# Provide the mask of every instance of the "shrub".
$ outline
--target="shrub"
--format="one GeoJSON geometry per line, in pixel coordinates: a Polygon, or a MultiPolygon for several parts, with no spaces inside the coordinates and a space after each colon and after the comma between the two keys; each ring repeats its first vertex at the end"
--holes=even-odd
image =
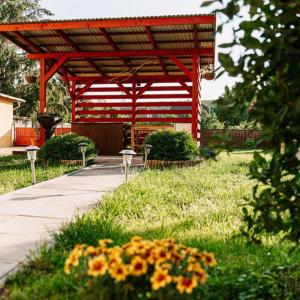
{"type": "Polygon", "coordinates": [[[177,160],[190,160],[194,158],[196,154],[197,149],[197,145],[193,140],[190,134],[184,131],[179,132],[170,130],[164,130],[153,133],[146,138],[145,143],[152,145],[152,148],[148,158],[155,160],[168,160],[172,161],[177,160]]]}
{"type": "Polygon", "coordinates": [[[61,159],[70,160],[78,160],[82,159],[82,155],[79,149],[79,143],[83,143],[83,142],[87,144],[87,149],[86,156],[87,160],[91,160],[95,157],[97,152],[95,148],[94,144],[90,139],[86,137],[80,136],[74,133],[68,133],[70,134],[55,136],[50,139],[51,140],[46,141],[42,148],[40,150],[38,154],[39,158],[46,159],[55,162],[61,159]]]}
{"type": "Polygon", "coordinates": [[[108,247],[114,241],[110,240],[100,240],[97,247],[77,244],[70,254],[65,263],[64,269],[66,274],[70,274],[87,282],[87,292],[83,294],[90,296],[94,299],[180,299],[186,299],[187,294],[192,294],[200,288],[207,280],[207,268],[216,266],[216,261],[212,253],[202,252],[196,248],[190,248],[176,243],[174,239],[153,240],[155,241],[145,240],[138,236],[134,236],[129,243],[127,243],[122,246],[108,247]]]}
{"type": "Polygon", "coordinates": [[[257,144],[256,145],[256,141],[253,139],[249,138],[245,141],[244,146],[244,148],[249,149],[255,149],[257,144]]]}

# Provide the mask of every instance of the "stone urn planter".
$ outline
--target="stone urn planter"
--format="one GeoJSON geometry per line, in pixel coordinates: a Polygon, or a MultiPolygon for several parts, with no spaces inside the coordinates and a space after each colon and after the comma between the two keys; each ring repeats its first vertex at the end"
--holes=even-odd
{"type": "Polygon", "coordinates": [[[56,126],[62,121],[62,118],[56,114],[40,113],[37,118],[37,119],[40,124],[45,130],[45,140],[49,140],[53,134],[56,126]]]}
{"type": "Polygon", "coordinates": [[[209,80],[213,80],[215,77],[215,75],[213,71],[210,71],[204,70],[202,74],[203,79],[209,80]]]}

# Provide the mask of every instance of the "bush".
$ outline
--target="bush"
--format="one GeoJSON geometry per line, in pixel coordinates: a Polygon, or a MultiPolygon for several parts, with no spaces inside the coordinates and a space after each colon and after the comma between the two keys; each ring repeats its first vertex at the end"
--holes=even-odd
{"type": "Polygon", "coordinates": [[[38,153],[39,158],[49,160],[53,162],[57,162],[61,159],[68,160],[78,160],[82,159],[82,155],[79,149],[79,143],[87,143],[87,148],[86,157],[88,161],[94,159],[97,152],[95,148],[94,144],[90,139],[86,137],[80,136],[74,133],[63,135],[53,137],[49,140],[45,142],[45,143],[38,153]]]}
{"type": "Polygon", "coordinates": [[[152,148],[148,158],[155,160],[168,160],[172,161],[179,160],[190,160],[194,158],[196,154],[197,149],[197,145],[193,140],[190,134],[184,131],[178,132],[170,130],[164,130],[153,133],[146,138],[145,143],[152,145],[152,148]]]}
{"type": "Polygon", "coordinates": [[[255,149],[257,145],[255,140],[250,138],[249,138],[245,141],[244,146],[244,148],[249,149],[255,149]]]}

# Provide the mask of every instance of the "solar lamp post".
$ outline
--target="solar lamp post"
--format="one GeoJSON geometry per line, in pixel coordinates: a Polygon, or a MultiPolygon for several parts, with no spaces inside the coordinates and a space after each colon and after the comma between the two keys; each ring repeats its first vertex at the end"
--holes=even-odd
{"type": "Polygon", "coordinates": [[[36,177],[35,166],[35,162],[37,158],[37,151],[41,148],[34,146],[30,146],[26,148],[25,149],[27,154],[27,158],[31,165],[32,179],[32,184],[36,184],[36,177]]]}
{"type": "Polygon", "coordinates": [[[128,149],[124,149],[118,153],[123,156],[123,162],[125,169],[125,173],[126,183],[128,180],[128,170],[132,162],[132,156],[137,154],[132,150],[128,149]]]}
{"type": "Polygon", "coordinates": [[[83,143],[81,143],[77,146],[79,146],[79,149],[82,154],[83,167],[86,167],[86,155],[87,147],[87,143],[81,142],[83,143]]]}

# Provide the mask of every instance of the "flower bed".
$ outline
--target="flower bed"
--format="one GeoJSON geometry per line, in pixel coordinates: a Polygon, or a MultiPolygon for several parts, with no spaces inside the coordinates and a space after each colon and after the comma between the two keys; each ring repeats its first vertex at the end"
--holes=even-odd
{"type": "Polygon", "coordinates": [[[91,288],[98,290],[100,299],[104,299],[104,295],[101,295],[101,285],[111,286],[111,293],[117,292],[118,299],[123,299],[131,293],[138,295],[144,299],[146,295],[152,299],[176,299],[179,294],[191,294],[207,281],[207,268],[216,266],[216,261],[212,253],[202,252],[196,248],[190,248],[181,244],[177,244],[174,239],[168,239],[149,241],[151,240],[143,240],[140,236],[135,236],[127,243],[122,246],[108,247],[113,241],[109,239],[100,240],[97,247],[77,244],[71,252],[65,263],[64,269],[66,274],[72,274],[86,280],[91,288]]]}
{"type": "Polygon", "coordinates": [[[156,168],[175,167],[186,167],[195,166],[201,163],[201,160],[197,160],[181,161],[176,161],[158,160],[148,160],[146,164],[146,167],[152,168],[156,168]]]}

